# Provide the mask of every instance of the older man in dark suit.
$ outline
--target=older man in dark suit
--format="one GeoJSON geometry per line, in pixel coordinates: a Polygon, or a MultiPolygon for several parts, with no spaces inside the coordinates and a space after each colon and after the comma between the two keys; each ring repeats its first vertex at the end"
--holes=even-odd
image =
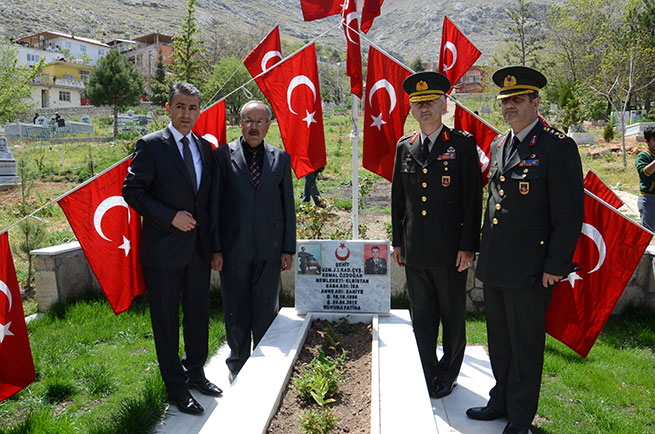
{"type": "Polygon", "coordinates": [[[279,309],[280,272],[290,269],[296,241],[295,211],[291,173],[290,154],[264,141],[272,116],[270,108],[262,102],[252,101],[245,104],[241,111],[241,123],[242,135],[239,139],[215,150],[217,165],[217,193],[213,199],[216,203],[213,232],[215,249],[212,265],[216,270],[222,266],[221,277],[222,294],[227,340],[231,352],[226,362],[230,371],[230,382],[236,376],[250,355],[252,344],[257,345],[274,319],[279,309]]]}
{"type": "Polygon", "coordinates": [[[205,378],[203,367],[208,353],[208,303],[211,255],[213,251],[210,234],[209,199],[215,163],[210,143],[190,132],[200,114],[200,92],[189,83],[177,83],[172,86],[166,106],[171,122],[165,129],[147,135],[138,140],[123,188],[123,195],[127,203],[143,217],[143,228],[140,249],[140,259],[149,297],[151,320],[160,370],[170,398],[182,412],[197,414],[204,410],[189,392],[189,388],[199,389],[201,393],[216,396],[223,392],[205,378]],[[181,300],[183,311],[183,326],[185,350],[183,360],[179,360],[179,306],[181,300]]]}

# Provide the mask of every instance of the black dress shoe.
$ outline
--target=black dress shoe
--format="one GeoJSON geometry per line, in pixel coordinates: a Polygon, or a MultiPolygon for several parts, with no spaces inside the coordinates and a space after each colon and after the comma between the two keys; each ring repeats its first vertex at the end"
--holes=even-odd
{"type": "Polygon", "coordinates": [[[433,385],[436,391],[433,397],[434,398],[438,399],[442,398],[451,394],[454,388],[457,384],[456,380],[451,383],[445,383],[438,381],[434,380],[433,385]]]}
{"type": "Polygon", "coordinates": [[[477,407],[469,408],[466,412],[467,416],[472,419],[479,420],[488,421],[498,419],[506,416],[506,412],[503,410],[487,406],[483,407],[477,407]]]}
{"type": "Polygon", "coordinates": [[[189,414],[201,414],[204,410],[200,403],[193,398],[194,397],[189,394],[188,393],[182,397],[178,398],[171,398],[171,401],[175,404],[179,411],[189,414]]]}
{"type": "Polygon", "coordinates": [[[512,423],[508,423],[505,427],[503,433],[504,434],[528,434],[529,432],[529,428],[526,428],[512,423]]]}
{"type": "Polygon", "coordinates": [[[189,380],[188,384],[189,388],[194,388],[199,390],[203,394],[213,396],[218,396],[222,395],[223,391],[217,386],[206,379],[201,379],[203,380],[193,381],[189,380]]]}

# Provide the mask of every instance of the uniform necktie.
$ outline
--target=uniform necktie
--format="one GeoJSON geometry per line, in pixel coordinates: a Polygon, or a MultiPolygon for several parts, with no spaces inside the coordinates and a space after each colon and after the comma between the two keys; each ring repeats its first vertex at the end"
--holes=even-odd
{"type": "Polygon", "coordinates": [[[252,181],[257,186],[260,180],[260,169],[258,164],[257,163],[257,152],[259,151],[252,151],[250,165],[249,164],[249,169],[252,181]]]}
{"type": "Polygon", "coordinates": [[[430,152],[429,147],[430,141],[428,137],[426,137],[423,142],[422,147],[422,154],[423,162],[426,162],[428,158],[430,152]]]}
{"type": "Polygon", "coordinates": [[[184,162],[190,177],[193,185],[194,191],[197,191],[197,181],[195,168],[192,155],[190,150],[188,137],[185,136],[180,140],[183,146],[183,152],[184,162]]]}
{"type": "Polygon", "coordinates": [[[514,151],[518,148],[520,141],[516,135],[514,135],[510,146],[506,147],[505,154],[505,159],[506,165],[514,151]]]}

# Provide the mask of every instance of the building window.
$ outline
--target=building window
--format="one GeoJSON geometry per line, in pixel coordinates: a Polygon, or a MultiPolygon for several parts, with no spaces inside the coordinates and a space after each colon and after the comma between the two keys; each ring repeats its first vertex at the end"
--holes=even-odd
{"type": "Polygon", "coordinates": [[[63,78],[70,80],[74,80],[74,76],[71,74],[65,74],[65,77],[63,78]]]}
{"type": "Polygon", "coordinates": [[[59,91],[59,101],[63,101],[70,102],[71,100],[71,93],[67,91],[59,91]]]}
{"type": "Polygon", "coordinates": [[[102,57],[105,55],[105,51],[100,49],[98,50],[98,54],[101,58],[102,57]]]}
{"type": "Polygon", "coordinates": [[[40,56],[28,53],[27,54],[27,61],[30,62],[38,62],[40,58],[40,56]]]}
{"type": "Polygon", "coordinates": [[[80,52],[85,53],[86,51],[86,46],[82,45],[80,45],[80,52]]]}
{"type": "Polygon", "coordinates": [[[71,42],[67,41],[65,41],[65,48],[67,49],[71,49],[71,42]]]}
{"type": "Polygon", "coordinates": [[[81,70],[80,72],[80,76],[81,80],[87,80],[89,77],[89,71],[85,70],[81,70]]]}

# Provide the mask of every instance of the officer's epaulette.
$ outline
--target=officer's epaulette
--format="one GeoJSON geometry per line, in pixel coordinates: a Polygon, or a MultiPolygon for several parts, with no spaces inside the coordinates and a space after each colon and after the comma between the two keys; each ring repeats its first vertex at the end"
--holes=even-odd
{"type": "Polygon", "coordinates": [[[465,137],[469,137],[473,135],[471,134],[467,131],[460,129],[453,128],[452,130],[451,128],[451,133],[465,137]]]}
{"type": "Polygon", "coordinates": [[[509,134],[510,134],[511,130],[508,130],[507,132],[499,134],[492,142],[492,145],[498,145],[498,148],[504,142],[509,134]]]}
{"type": "Polygon", "coordinates": [[[548,133],[550,135],[559,139],[563,139],[566,138],[566,135],[560,131],[557,130],[557,129],[550,127],[544,127],[544,132],[548,133]]]}
{"type": "Polygon", "coordinates": [[[413,142],[415,139],[414,137],[419,135],[419,133],[417,132],[410,132],[399,139],[398,143],[404,142],[407,141],[413,142]]]}

